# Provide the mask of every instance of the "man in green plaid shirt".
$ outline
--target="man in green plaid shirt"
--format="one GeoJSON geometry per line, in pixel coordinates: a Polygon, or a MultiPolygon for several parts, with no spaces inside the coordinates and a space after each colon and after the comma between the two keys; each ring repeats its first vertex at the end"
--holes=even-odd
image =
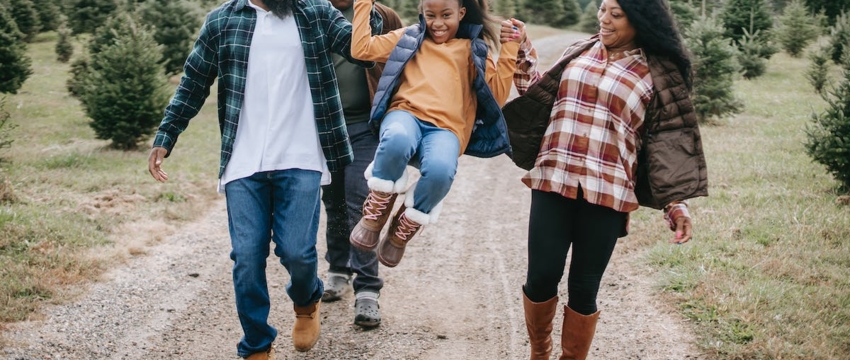
{"type": "MultiPolygon", "coordinates": [[[[324,285],[317,275],[316,241],[319,219],[321,185],[329,183],[331,173],[350,163],[353,157],[344,119],[331,53],[336,53],[364,67],[373,66],[350,57],[351,24],[326,0],[231,0],[209,13],[184,67],[184,75],[158,129],[149,158],[149,171],[157,181],[166,181],[168,177],[161,167],[164,158],[170,154],[178,138],[201,108],[214,82],[218,79],[218,114],[222,138],[219,174],[219,192],[225,193],[232,247],[233,275],[237,310],[244,334],[237,346],[237,355],[250,359],[271,359],[277,330],[267,323],[270,306],[265,269],[271,241],[275,243],[274,251],[291,276],[286,290],[294,305],[295,319],[292,332],[293,346],[299,351],[309,351],[318,340],[320,330],[319,307],[324,285]]],[[[383,26],[380,15],[373,11],[372,27],[377,34],[383,26]]]]}

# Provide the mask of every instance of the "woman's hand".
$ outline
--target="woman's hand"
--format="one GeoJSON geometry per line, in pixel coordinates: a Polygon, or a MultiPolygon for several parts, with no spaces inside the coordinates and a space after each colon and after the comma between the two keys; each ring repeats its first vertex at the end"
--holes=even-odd
{"type": "Polygon", "coordinates": [[[692,222],[690,216],[678,216],[675,221],[676,226],[675,233],[675,238],[670,243],[681,244],[688,242],[692,237],[692,222]]]}
{"type": "Polygon", "coordinates": [[[510,41],[513,41],[517,43],[522,43],[527,37],[525,28],[525,24],[521,21],[511,18],[512,19],[501,21],[500,43],[506,43],[510,41]]]}
{"type": "Polygon", "coordinates": [[[688,242],[692,237],[692,221],[688,211],[688,203],[678,201],[670,204],[665,207],[665,213],[664,217],[668,224],[671,230],[675,232],[675,236],[670,243],[681,244],[688,242]]]}

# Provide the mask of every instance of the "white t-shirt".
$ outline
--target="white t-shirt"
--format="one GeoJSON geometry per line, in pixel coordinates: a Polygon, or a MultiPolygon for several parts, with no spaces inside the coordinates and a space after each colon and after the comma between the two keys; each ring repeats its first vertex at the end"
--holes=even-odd
{"type": "Polygon", "coordinates": [[[293,16],[282,19],[248,1],[248,5],[257,10],[257,21],[249,54],[244,98],[231,157],[220,180],[218,191],[224,193],[225,183],[247,177],[259,172],[292,169],[312,170],[322,173],[322,185],[330,184],[330,173],[320,144],[302,45],[296,22],[293,16]]]}

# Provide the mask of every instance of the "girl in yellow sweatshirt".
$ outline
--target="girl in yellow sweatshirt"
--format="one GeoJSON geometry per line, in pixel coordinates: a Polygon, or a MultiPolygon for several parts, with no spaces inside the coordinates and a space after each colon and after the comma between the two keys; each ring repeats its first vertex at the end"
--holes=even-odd
{"type": "Polygon", "coordinates": [[[355,4],[351,50],[353,57],[363,60],[387,63],[373,103],[370,124],[381,138],[373,163],[365,170],[370,192],[363,206],[363,216],[350,235],[352,245],[367,251],[378,247],[378,261],[389,267],[395,267],[402,258],[406,244],[424,225],[436,222],[442,202],[450,189],[461,153],[485,158],[511,152],[501,109],[509,96],[519,48],[525,37],[524,23],[514,19],[503,21],[499,32],[491,25],[495,23],[487,13],[486,0],[420,0],[420,23],[384,35],[372,36],[368,20],[373,0],[357,0],[355,4]],[[415,187],[407,193],[405,202],[393,218],[387,235],[378,243],[379,234],[388,220],[398,194],[407,184],[406,167],[409,163],[420,169],[421,177],[415,187]],[[503,43],[496,63],[489,54],[489,48],[499,42],[503,43]]]}

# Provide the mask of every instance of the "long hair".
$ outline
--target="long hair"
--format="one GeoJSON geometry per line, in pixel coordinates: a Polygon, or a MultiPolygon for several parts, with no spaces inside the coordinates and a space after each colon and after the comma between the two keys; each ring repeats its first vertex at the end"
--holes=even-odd
{"type": "Polygon", "coordinates": [[[630,23],[636,30],[636,44],[644,50],[647,54],[666,57],[677,66],[688,88],[692,89],[693,75],[692,64],[677,27],[665,0],[618,0],[619,5],[625,13],[630,23]]]}
{"type": "Polygon", "coordinates": [[[482,31],[479,37],[490,43],[491,46],[495,46],[499,44],[499,37],[495,30],[494,25],[498,23],[488,12],[488,0],[458,0],[458,1],[462,7],[466,7],[466,14],[460,23],[482,25],[483,27],[482,31]]]}
{"type": "MultiPolygon", "coordinates": [[[[479,38],[485,40],[491,48],[499,44],[499,36],[494,27],[499,23],[488,12],[487,0],[456,0],[461,7],[466,7],[466,13],[464,17],[459,23],[464,24],[482,25],[483,28],[479,38]]],[[[419,11],[421,14],[423,8],[422,3],[426,0],[420,0],[419,11]]]]}

